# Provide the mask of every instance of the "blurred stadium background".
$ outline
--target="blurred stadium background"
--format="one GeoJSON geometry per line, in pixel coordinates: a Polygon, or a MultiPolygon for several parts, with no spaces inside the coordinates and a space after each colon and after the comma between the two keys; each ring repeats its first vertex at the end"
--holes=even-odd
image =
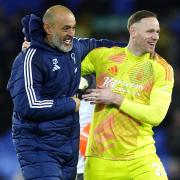
{"type": "Polygon", "coordinates": [[[14,148],[12,144],[11,135],[11,125],[12,103],[9,95],[6,90],[6,86],[10,73],[12,63],[15,57],[21,49],[21,47],[23,40],[22,27],[20,21],[23,16],[27,14],[33,13],[40,16],[44,13],[47,8],[53,5],[58,4],[64,5],[70,8],[76,16],[77,22],[77,27],[76,36],[81,37],[107,38],[119,41],[128,41],[128,33],[126,27],[127,19],[134,11],[144,9],[156,12],[159,18],[161,29],[160,39],[157,48],[157,52],[161,54],[174,67],[175,73],[175,84],[172,103],[167,115],[165,119],[161,125],[154,129],[157,149],[157,151],[163,162],[167,171],[170,180],[180,180],[180,77],[180,51],[180,6],[179,2],[159,0],[143,1],[145,0],[48,0],[33,0],[29,1],[19,0],[0,0],[0,81],[0,180],[22,180],[22,179],[14,148]]]}

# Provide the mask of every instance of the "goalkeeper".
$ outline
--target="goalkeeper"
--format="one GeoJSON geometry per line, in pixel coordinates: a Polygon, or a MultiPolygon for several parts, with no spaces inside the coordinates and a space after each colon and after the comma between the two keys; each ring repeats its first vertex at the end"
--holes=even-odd
{"type": "Polygon", "coordinates": [[[96,104],[94,113],[94,117],[91,123],[90,131],[86,153],[85,180],[162,180],[168,180],[167,176],[161,161],[156,153],[155,142],[153,138],[153,127],[158,126],[162,121],[166,115],[170,104],[174,80],[172,67],[161,57],[155,53],[156,44],[159,38],[160,29],[156,14],[145,10],[134,13],[129,19],[127,25],[130,35],[129,42],[127,47],[98,48],[91,51],[85,58],[82,63],[82,75],[96,73],[96,78],[97,88],[88,90],[86,95],[81,96],[87,101],[96,104]]]}

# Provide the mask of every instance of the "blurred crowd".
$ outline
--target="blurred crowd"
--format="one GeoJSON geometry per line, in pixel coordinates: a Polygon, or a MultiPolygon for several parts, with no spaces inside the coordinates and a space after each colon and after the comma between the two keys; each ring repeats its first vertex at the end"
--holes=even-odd
{"type": "Polygon", "coordinates": [[[33,13],[39,16],[43,14],[48,7],[57,4],[65,5],[70,8],[76,16],[77,24],[76,36],[81,37],[107,38],[118,41],[128,41],[128,32],[126,28],[127,19],[129,15],[138,10],[144,9],[152,11],[158,15],[161,27],[160,39],[156,50],[173,66],[175,73],[175,84],[171,106],[165,119],[161,125],[154,129],[157,151],[165,166],[170,180],[180,180],[180,97],[180,78],[178,78],[180,74],[180,6],[176,3],[169,0],[165,1],[159,0],[157,1],[153,0],[148,2],[141,0],[60,0],[50,0],[33,0],[29,1],[19,0],[0,0],[0,42],[1,46],[0,51],[0,180],[21,180],[19,168],[11,138],[11,125],[12,103],[9,95],[6,90],[6,86],[12,64],[15,57],[21,49],[23,38],[21,22],[22,17],[27,14],[33,13]]]}

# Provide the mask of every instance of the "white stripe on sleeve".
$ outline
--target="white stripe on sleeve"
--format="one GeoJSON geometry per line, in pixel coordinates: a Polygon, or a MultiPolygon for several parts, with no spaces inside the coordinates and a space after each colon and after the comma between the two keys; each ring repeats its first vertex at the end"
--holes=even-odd
{"type": "Polygon", "coordinates": [[[32,68],[31,64],[32,60],[32,59],[36,51],[36,49],[32,49],[30,48],[27,53],[25,57],[24,66],[24,73],[25,87],[29,103],[31,109],[32,108],[43,108],[52,107],[53,103],[53,100],[41,100],[43,101],[37,100],[35,92],[33,86],[32,68]]]}

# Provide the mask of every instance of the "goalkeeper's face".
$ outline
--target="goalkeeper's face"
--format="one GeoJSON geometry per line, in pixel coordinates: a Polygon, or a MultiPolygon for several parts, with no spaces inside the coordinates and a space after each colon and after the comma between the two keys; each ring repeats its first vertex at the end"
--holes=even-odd
{"type": "Polygon", "coordinates": [[[51,36],[51,41],[50,43],[55,47],[61,51],[66,52],[70,52],[73,47],[73,38],[75,34],[75,29],[76,23],[75,18],[72,14],[68,14],[63,17],[60,17],[57,23],[52,26],[52,30],[53,32],[51,36]]]}
{"type": "Polygon", "coordinates": [[[134,38],[135,44],[139,50],[142,54],[149,52],[149,53],[153,53],[155,50],[156,45],[159,38],[160,29],[158,20],[154,17],[147,17],[149,18],[144,18],[139,21],[140,22],[135,23],[135,34],[134,38]]]}

